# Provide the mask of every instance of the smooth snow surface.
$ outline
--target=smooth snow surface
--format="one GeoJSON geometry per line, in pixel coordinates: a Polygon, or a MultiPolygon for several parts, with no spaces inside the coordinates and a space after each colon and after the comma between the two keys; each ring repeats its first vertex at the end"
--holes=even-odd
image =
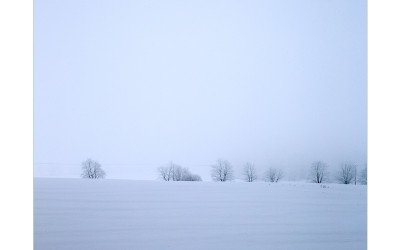
{"type": "Polygon", "coordinates": [[[367,249],[367,186],[326,184],[327,188],[323,188],[318,184],[292,182],[273,184],[262,182],[247,183],[239,182],[216,183],[210,182],[172,182],[148,181],[65,179],[47,179],[35,178],[34,183],[34,250],[90,250],[149,249],[292,249],[300,250],[345,249],[367,249]]]}

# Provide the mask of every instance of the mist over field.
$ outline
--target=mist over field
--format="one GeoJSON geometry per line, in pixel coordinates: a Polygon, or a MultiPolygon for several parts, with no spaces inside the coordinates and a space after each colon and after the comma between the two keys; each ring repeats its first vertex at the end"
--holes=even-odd
{"type": "Polygon", "coordinates": [[[81,162],[89,157],[98,160],[111,178],[145,179],[152,180],[156,178],[156,169],[173,161],[200,174],[205,180],[209,178],[209,167],[219,158],[228,159],[237,171],[248,161],[253,162],[260,170],[272,167],[284,168],[289,179],[305,179],[305,171],[313,161],[322,160],[335,169],[342,163],[350,161],[362,166],[366,164],[367,140],[367,24],[366,1],[277,1],[117,1],[53,1],[41,0],[34,3],[34,176],[39,177],[79,177],[81,162]]]}

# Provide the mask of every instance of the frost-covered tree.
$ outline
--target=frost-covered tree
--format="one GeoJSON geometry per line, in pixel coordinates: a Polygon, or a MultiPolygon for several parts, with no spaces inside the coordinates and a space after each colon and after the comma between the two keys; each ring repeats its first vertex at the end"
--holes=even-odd
{"type": "Polygon", "coordinates": [[[244,180],[248,182],[252,182],[257,179],[256,168],[255,170],[254,164],[247,162],[243,168],[243,172],[244,180]]]}
{"type": "Polygon", "coordinates": [[[168,181],[172,180],[172,169],[169,167],[159,167],[158,170],[158,172],[162,180],[163,179],[164,181],[168,181]]]}
{"type": "Polygon", "coordinates": [[[175,164],[172,162],[168,165],[170,166],[163,167],[159,167],[158,170],[160,177],[165,181],[200,181],[202,180],[200,176],[198,175],[194,175],[190,172],[188,168],[184,168],[179,165],[175,164]]]}
{"type": "Polygon", "coordinates": [[[279,181],[283,176],[283,171],[280,169],[275,168],[272,168],[268,169],[265,175],[265,179],[266,181],[275,182],[275,183],[279,181]]]}
{"type": "Polygon", "coordinates": [[[172,170],[172,180],[175,181],[181,181],[183,176],[183,168],[179,165],[175,164],[171,162],[170,167],[172,170]]]}
{"type": "Polygon", "coordinates": [[[181,181],[191,181],[192,179],[192,174],[188,168],[182,168],[181,175],[181,181]]]}
{"type": "Polygon", "coordinates": [[[159,174],[162,180],[163,179],[165,181],[171,181],[180,178],[180,173],[177,172],[179,172],[181,168],[180,166],[175,164],[171,161],[168,166],[160,167],[158,169],[159,174]]]}
{"type": "Polygon", "coordinates": [[[358,179],[357,174],[358,170],[357,172],[357,166],[355,166],[353,170],[354,174],[354,179],[353,177],[354,181],[354,184],[357,185],[357,181],[358,179]]]}
{"type": "Polygon", "coordinates": [[[211,166],[211,176],[214,181],[219,181],[224,182],[229,180],[233,180],[234,176],[233,175],[233,169],[231,165],[228,160],[223,160],[219,159],[216,164],[211,166]]]}
{"type": "Polygon", "coordinates": [[[363,185],[367,185],[367,166],[365,166],[365,168],[361,170],[358,181],[359,181],[359,183],[363,185]]]}
{"type": "Polygon", "coordinates": [[[344,165],[343,163],[337,174],[337,179],[339,183],[344,184],[349,184],[354,180],[355,176],[355,171],[356,165],[351,163],[345,163],[344,165]]]}
{"type": "Polygon", "coordinates": [[[202,181],[201,177],[198,175],[192,174],[188,168],[182,168],[181,174],[181,178],[180,181],[202,181]]]}
{"type": "Polygon", "coordinates": [[[191,176],[191,181],[202,181],[202,179],[200,175],[194,174],[191,176]]]}
{"type": "Polygon", "coordinates": [[[99,163],[89,158],[83,162],[82,163],[82,172],[81,177],[84,178],[94,179],[105,178],[106,174],[99,163]]]}
{"type": "Polygon", "coordinates": [[[327,181],[328,174],[327,170],[327,166],[324,162],[320,161],[315,161],[317,162],[313,162],[310,171],[310,180],[315,183],[322,183],[327,181]]]}

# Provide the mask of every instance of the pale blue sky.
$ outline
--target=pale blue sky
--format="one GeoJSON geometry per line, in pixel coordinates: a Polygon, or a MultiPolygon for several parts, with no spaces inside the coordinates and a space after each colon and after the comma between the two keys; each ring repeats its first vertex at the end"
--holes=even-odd
{"type": "Polygon", "coordinates": [[[111,178],[155,179],[157,167],[172,160],[209,179],[210,165],[220,158],[228,159],[237,169],[236,177],[240,177],[240,169],[246,161],[253,161],[261,172],[270,167],[283,167],[290,177],[306,171],[313,160],[325,160],[333,170],[343,161],[352,161],[361,165],[366,164],[367,146],[367,2],[357,0],[271,1],[52,1],[36,0],[34,7],[34,176],[53,176],[80,177],[80,162],[89,157],[98,160],[111,178]]]}

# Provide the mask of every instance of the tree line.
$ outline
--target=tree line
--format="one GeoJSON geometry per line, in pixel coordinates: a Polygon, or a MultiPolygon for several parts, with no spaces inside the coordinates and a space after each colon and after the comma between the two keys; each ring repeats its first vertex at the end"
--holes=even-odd
{"type": "MultiPolygon", "coordinates": [[[[343,163],[338,170],[331,177],[330,175],[327,164],[321,161],[315,161],[310,166],[308,180],[314,183],[325,183],[334,180],[342,184],[355,184],[367,185],[367,166],[359,170],[355,164],[351,163],[343,163]]],[[[193,174],[190,170],[172,162],[170,162],[167,166],[159,167],[157,171],[160,179],[166,181],[202,181],[201,175],[193,174]]],[[[284,173],[282,169],[278,168],[269,168],[260,177],[253,163],[248,162],[243,165],[241,176],[243,180],[247,182],[252,182],[259,180],[276,183],[284,177],[284,173]]],[[[234,180],[234,171],[230,162],[219,158],[215,164],[211,165],[211,176],[214,181],[223,182],[234,180]]],[[[84,178],[95,179],[105,178],[106,174],[99,163],[89,158],[81,164],[82,173],[80,177],[84,178]]]]}
{"type": "MultiPolygon", "coordinates": [[[[333,175],[333,179],[342,184],[356,184],[367,185],[367,168],[366,166],[358,172],[357,165],[350,163],[345,163],[340,166],[338,171],[333,175]]],[[[264,181],[277,183],[279,181],[284,177],[284,173],[282,169],[278,168],[268,168],[260,178],[253,163],[247,162],[242,169],[242,180],[249,182],[253,182],[260,179],[264,181]]],[[[212,180],[219,182],[224,182],[234,180],[234,171],[230,161],[219,159],[215,164],[211,165],[211,174],[212,180]]],[[[331,181],[330,175],[327,164],[321,161],[312,162],[309,172],[308,180],[314,183],[325,183],[331,181]]],[[[171,162],[169,167],[160,167],[158,170],[161,179],[167,181],[180,181],[185,179],[175,178],[176,172],[179,177],[182,170],[182,167],[171,162]]],[[[201,177],[197,175],[196,181],[201,181],[201,177]]],[[[190,177],[190,172],[185,168],[188,175],[190,177]]],[[[188,180],[194,180],[189,178],[188,178],[188,180]]]]}

